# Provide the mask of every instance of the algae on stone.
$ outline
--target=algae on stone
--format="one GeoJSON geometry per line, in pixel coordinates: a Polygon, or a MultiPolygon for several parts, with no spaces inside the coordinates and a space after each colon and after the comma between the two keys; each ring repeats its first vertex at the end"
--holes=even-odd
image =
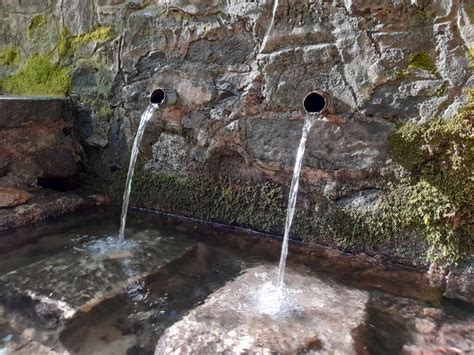
{"type": "Polygon", "coordinates": [[[14,95],[39,96],[65,96],[69,93],[71,84],[70,73],[70,69],[54,63],[51,54],[41,54],[37,53],[29,57],[23,66],[18,69],[17,71],[0,82],[0,84],[4,91],[14,95]]]}

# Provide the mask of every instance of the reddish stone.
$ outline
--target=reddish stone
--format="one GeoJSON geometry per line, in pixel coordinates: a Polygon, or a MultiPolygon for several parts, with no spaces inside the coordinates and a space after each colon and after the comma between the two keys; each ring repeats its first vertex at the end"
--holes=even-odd
{"type": "Polygon", "coordinates": [[[25,191],[20,189],[14,188],[4,187],[0,187],[0,208],[9,208],[24,204],[28,202],[32,197],[32,195],[25,191]]]}

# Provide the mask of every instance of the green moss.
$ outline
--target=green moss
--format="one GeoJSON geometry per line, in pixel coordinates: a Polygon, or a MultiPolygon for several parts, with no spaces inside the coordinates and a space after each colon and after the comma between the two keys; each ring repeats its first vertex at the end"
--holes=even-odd
{"type": "Polygon", "coordinates": [[[113,35],[113,31],[111,27],[99,27],[94,30],[74,37],[72,40],[72,45],[77,46],[84,44],[95,42],[105,42],[111,39],[113,35]]]}
{"type": "Polygon", "coordinates": [[[429,246],[428,259],[456,263],[474,252],[474,238],[471,225],[474,215],[474,177],[472,171],[474,164],[474,94],[469,104],[464,107],[457,116],[450,119],[434,119],[422,124],[409,123],[400,126],[394,131],[389,139],[389,151],[391,158],[403,169],[397,181],[389,186],[387,193],[373,209],[338,209],[328,222],[334,237],[341,245],[352,246],[360,244],[375,245],[383,241],[396,239],[405,232],[416,231],[425,239],[429,246]]]}
{"type": "MultiPolygon", "coordinates": [[[[190,177],[176,177],[163,174],[152,174],[140,169],[136,172],[133,185],[131,198],[133,202],[138,205],[191,216],[206,220],[228,223],[275,233],[281,233],[285,216],[285,199],[282,187],[272,183],[237,179],[226,177],[212,177],[205,175],[190,177]]],[[[118,203],[121,198],[125,181],[125,173],[122,178],[117,180],[115,184],[111,185],[111,194],[116,197],[118,203]]]]}
{"type": "Polygon", "coordinates": [[[38,30],[43,27],[47,25],[47,20],[46,16],[42,15],[37,15],[32,18],[32,19],[29,24],[27,31],[27,35],[30,40],[34,38],[38,30]]]}
{"type": "Polygon", "coordinates": [[[0,83],[4,91],[11,94],[20,95],[36,95],[59,96],[66,96],[69,92],[71,83],[70,76],[70,69],[53,63],[51,54],[37,54],[31,56],[22,67],[10,76],[5,79],[0,83]]]}
{"type": "Polygon", "coordinates": [[[17,65],[19,64],[21,59],[20,52],[17,48],[11,45],[10,45],[1,50],[0,53],[0,64],[7,66],[13,65],[17,65]]]}
{"type": "Polygon", "coordinates": [[[90,107],[94,113],[95,116],[101,120],[105,121],[109,121],[112,117],[114,112],[112,107],[105,101],[100,99],[87,97],[83,97],[81,101],[90,107]]]}
{"type": "Polygon", "coordinates": [[[72,54],[73,48],[72,43],[72,39],[73,37],[68,27],[64,26],[61,31],[60,36],[57,47],[59,58],[63,59],[72,54]]]}
{"type": "Polygon", "coordinates": [[[409,69],[419,69],[428,71],[431,75],[439,76],[439,73],[437,71],[436,65],[435,65],[434,61],[428,53],[424,52],[417,52],[419,53],[412,54],[409,59],[408,68],[409,69]]]}
{"type": "Polygon", "coordinates": [[[88,43],[97,42],[105,42],[111,39],[113,35],[113,29],[110,27],[99,27],[92,31],[82,34],[75,36],[71,33],[68,27],[64,26],[61,32],[59,41],[57,47],[59,56],[61,60],[65,60],[74,56],[75,52],[79,47],[88,43]]]}

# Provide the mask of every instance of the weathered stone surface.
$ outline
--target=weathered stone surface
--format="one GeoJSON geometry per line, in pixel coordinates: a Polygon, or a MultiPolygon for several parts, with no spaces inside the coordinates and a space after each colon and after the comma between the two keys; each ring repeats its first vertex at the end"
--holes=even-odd
{"type": "Polygon", "coordinates": [[[61,193],[49,190],[38,190],[33,192],[33,196],[28,204],[6,209],[0,209],[0,229],[7,229],[39,221],[73,212],[79,209],[104,204],[105,201],[99,197],[93,196],[88,198],[84,198],[72,193],[61,193]]]}
{"type": "Polygon", "coordinates": [[[0,130],[24,126],[32,123],[65,121],[70,123],[73,119],[70,104],[68,100],[44,97],[26,97],[0,96],[0,130]]]}
{"type": "Polygon", "coordinates": [[[25,191],[20,189],[0,187],[0,208],[4,208],[15,207],[27,203],[32,197],[32,195],[25,191]]]}
{"type": "Polygon", "coordinates": [[[78,164],[82,159],[82,149],[77,141],[72,135],[73,121],[70,103],[66,100],[45,98],[30,98],[0,97],[0,111],[4,112],[0,116],[0,151],[2,170],[0,177],[0,183],[5,186],[24,187],[40,185],[48,187],[67,190],[75,185],[78,172],[78,164]]]}
{"type": "Polygon", "coordinates": [[[61,0],[61,14],[63,17],[64,24],[71,30],[73,34],[80,34],[85,33],[89,31],[93,28],[96,23],[96,13],[95,4],[93,0],[61,0]]]}
{"type": "Polygon", "coordinates": [[[155,354],[168,354],[187,353],[202,354],[227,352],[234,353],[296,353],[300,352],[315,353],[334,353],[355,354],[359,345],[358,332],[363,326],[368,293],[345,287],[326,280],[288,270],[286,277],[286,285],[290,290],[285,311],[272,313],[271,294],[260,296],[259,291],[265,284],[274,280],[276,276],[275,268],[267,266],[260,266],[248,270],[241,276],[210,296],[203,305],[193,310],[180,321],[168,328],[160,339],[156,348],[155,354]],[[260,297],[269,297],[264,300],[266,309],[258,306],[260,297]]]}
{"type": "Polygon", "coordinates": [[[149,171],[157,173],[166,173],[179,176],[187,173],[188,167],[188,147],[183,137],[182,136],[165,133],[160,136],[158,141],[153,146],[153,159],[148,162],[145,168],[149,171]]]}
{"type": "Polygon", "coordinates": [[[64,251],[59,255],[44,259],[1,276],[0,281],[1,287],[0,298],[8,307],[32,314],[40,321],[45,328],[56,328],[62,320],[72,318],[78,311],[87,312],[103,301],[124,292],[135,283],[147,276],[153,275],[170,262],[180,258],[193,250],[195,243],[191,241],[171,238],[164,239],[153,237],[142,236],[138,234],[123,244],[115,237],[109,237],[104,240],[93,240],[64,251]]]}
{"type": "Polygon", "coordinates": [[[465,302],[474,303],[474,261],[472,258],[467,260],[467,264],[463,267],[453,268],[450,270],[446,276],[446,288],[445,295],[446,297],[464,300],[465,302]]]}

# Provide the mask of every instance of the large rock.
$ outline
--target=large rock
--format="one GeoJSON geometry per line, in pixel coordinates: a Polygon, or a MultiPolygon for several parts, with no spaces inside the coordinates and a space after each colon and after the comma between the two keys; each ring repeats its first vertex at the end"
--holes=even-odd
{"type": "Polygon", "coordinates": [[[449,298],[461,299],[466,302],[474,303],[474,258],[471,257],[466,263],[463,267],[452,268],[446,276],[446,287],[445,296],[449,298]]]}
{"type": "Polygon", "coordinates": [[[79,242],[75,247],[64,251],[59,255],[44,259],[8,273],[0,277],[0,299],[6,306],[27,313],[37,319],[44,328],[57,328],[63,320],[72,318],[79,312],[87,312],[105,300],[121,294],[144,278],[157,273],[170,262],[181,258],[194,249],[195,243],[189,240],[153,237],[136,233],[131,238],[122,243],[116,236],[99,239],[93,239],[84,243],[79,242]]]}
{"type": "Polygon", "coordinates": [[[342,286],[330,281],[288,270],[286,277],[287,291],[282,306],[278,310],[278,299],[275,295],[276,290],[270,282],[276,279],[276,267],[260,266],[247,270],[244,274],[209,297],[202,306],[196,308],[180,321],[168,328],[160,339],[156,348],[155,354],[176,354],[189,353],[198,354],[221,353],[316,353],[322,352],[327,353],[355,354],[359,345],[359,332],[363,326],[366,315],[365,309],[369,297],[366,292],[342,286]]]}
{"type": "Polygon", "coordinates": [[[32,197],[32,195],[25,191],[20,189],[0,187],[0,208],[5,208],[14,207],[25,203],[29,201],[32,197]]]}

